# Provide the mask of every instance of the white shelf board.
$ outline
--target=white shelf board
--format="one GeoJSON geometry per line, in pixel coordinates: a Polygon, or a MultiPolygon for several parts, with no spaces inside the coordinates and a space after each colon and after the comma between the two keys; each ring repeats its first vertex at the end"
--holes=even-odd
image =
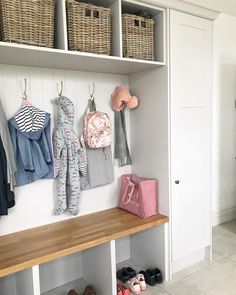
{"type": "Polygon", "coordinates": [[[38,67],[43,68],[47,68],[71,70],[118,74],[130,74],[148,69],[152,69],[166,65],[162,62],[149,61],[141,60],[137,60],[112,56],[108,56],[102,55],[69,51],[58,49],[54,49],[31,46],[19,44],[0,42],[0,64],[38,67]]]}
{"type": "MultiPolygon", "coordinates": [[[[74,281],[73,281],[61,286],[43,293],[40,294],[43,295],[65,295],[72,289],[76,290],[79,294],[83,294],[85,287],[88,286],[87,282],[82,278],[79,279],[74,281]]],[[[100,294],[95,290],[97,295],[101,295],[100,294]]]]}

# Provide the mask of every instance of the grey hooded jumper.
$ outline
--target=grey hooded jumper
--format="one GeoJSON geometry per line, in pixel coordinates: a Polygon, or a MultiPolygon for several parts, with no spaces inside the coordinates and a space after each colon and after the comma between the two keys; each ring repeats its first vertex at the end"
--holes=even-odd
{"type": "Polygon", "coordinates": [[[87,172],[87,163],[84,149],[82,147],[79,140],[74,131],[74,106],[71,100],[65,97],[61,96],[57,100],[57,124],[54,139],[55,160],[57,184],[57,203],[55,213],[57,215],[64,213],[67,209],[73,215],[77,215],[79,211],[80,183],[80,172],[85,176],[87,172]]]}

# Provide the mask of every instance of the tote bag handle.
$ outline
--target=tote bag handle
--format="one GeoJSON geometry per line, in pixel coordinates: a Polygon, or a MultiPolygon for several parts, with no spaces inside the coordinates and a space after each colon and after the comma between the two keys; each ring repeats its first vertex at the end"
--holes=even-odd
{"type": "Polygon", "coordinates": [[[134,193],[135,185],[132,181],[129,181],[131,180],[127,177],[128,184],[127,185],[124,192],[122,200],[123,204],[126,205],[130,203],[132,198],[135,197],[133,194],[134,193]],[[129,188],[131,188],[131,190],[129,194],[128,193],[129,188]],[[128,199],[127,197],[128,194],[128,199]]]}

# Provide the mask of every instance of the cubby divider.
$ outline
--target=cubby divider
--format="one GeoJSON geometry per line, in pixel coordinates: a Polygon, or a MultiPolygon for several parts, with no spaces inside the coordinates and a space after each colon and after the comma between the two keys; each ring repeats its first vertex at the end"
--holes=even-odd
{"type": "Polygon", "coordinates": [[[112,55],[120,57],[122,57],[122,50],[123,52],[122,45],[122,35],[121,10],[121,0],[117,0],[113,2],[110,7],[112,10],[112,55]]]}
{"type": "Polygon", "coordinates": [[[0,278],[0,294],[3,295],[40,295],[40,291],[38,283],[39,279],[39,277],[37,273],[37,267],[39,266],[34,266],[34,267],[18,272],[9,275],[4,277],[0,278]]]}
{"type": "Polygon", "coordinates": [[[97,246],[86,251],[83,256],[83,265],[84,277],[87,282],[92,285],[97,286],[98,294],[103,295],[109,295],[114,294],[115,289],[114,274],[114,245],[113,241],[97,246]]]}
{"type": "Polygon", "coordinates": [[[55,25],[56,23],[55,30],[55,47],[58,49],[68,50],[68,45],[67,28],[66,13],[66,9],[65,0],[56,0],[56,16],[55,25]]]}

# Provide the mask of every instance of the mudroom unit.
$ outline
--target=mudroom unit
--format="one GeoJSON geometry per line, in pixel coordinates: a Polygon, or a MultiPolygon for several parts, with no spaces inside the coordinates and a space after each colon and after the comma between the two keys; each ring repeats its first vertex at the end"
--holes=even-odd
{"type": "MultiPolygon", "coordinates": [[[[80,135],[83,130],[83,118],[89,99],[95,100],[98,110],[107,113],[111,120],[112,138],[111,149],[115,180],[108,184],[80,191],[78,212],[68,211],[55,215],[56,197],[58,190],[55,179],[43,179],[15,187],[15,205],[6,216],[0,217],[0,295],[67,295],[68,290],[75,289],[82,293],[86,285],[93,285],[99,295],[117,295],[116,270],[128,266],[140,270],[155,267],[161,270],[164,282],[170,280],[174,273],[205,258],[211,259],[212,244],[211,205],[212,61],[212,24],[218,13],[213,11],[189,5],[172,5],[167,1],[117,0],[83,0],[85,17],[98,19],[107,12],[111,19],[106,34],[95,27],[95,36],[90,31],[90,20],[86,20],[84,35],[76,35],[73,31],[80,20],[74,7],[78,0],[55,0],[53,14],[48,10],[47,19],[53,18],[54,40],[44,40],[51,31],[49,20],[40,44],[23,42],[24,32],[20,32],[21,39],[5,36],[0,43],[0,100],[8,120],[12,118],[22,106],[22,96],[26,95],[32,106],[51,114],[51,129],[55,131],[57,124],[57,101],[61,96],[70,98],[74,105],[74,133],[80,135]],[[158,214],[147,218],[141,218],[117,207],[119,202],[122,175],[130,173],[157,180],[158,194],[158,214]],[[131,163],[120,165],[118,160],[114,158],[116,125],[111,105],[111,95],[118,85],[123,85],[140,101],[137,108],[125,110],[127,144],[130,148],[131,163]],[[151,38],[140,44],[135,38],[137,31],[148,30],[149,23],[153,24],[151,38]],[[98,40],[94,48],[81,47],[85,38],[98,38],[108,38],[102,46],[98,40]],[[131,20],[135,29],[131,32],[126,28],[130,15],[137,15],[131,20]],[[148,52],[144,57],[143,48],[148,45],[148,52]],[[93,6],[102,6],[103,10],[97,11],[93,6]]],[[[2,19],[7,15],[2,7],[2,19]]]]}

